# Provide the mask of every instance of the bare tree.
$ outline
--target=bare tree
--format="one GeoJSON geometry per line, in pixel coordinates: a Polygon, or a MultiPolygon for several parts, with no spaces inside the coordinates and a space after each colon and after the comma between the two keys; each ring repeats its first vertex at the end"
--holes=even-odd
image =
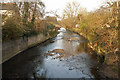
{"type": "Polygon", "coordinates": [[[62,20],[63,18],[63,23],[67,28],[67,26],[72,27],[74,27],[77,23],[77,19],[76,21],[78,14],[83,14],[84,11],[85,13],[85,9],[81,7],[79,3],[74,1],[75,2],[69,3],[67,4],[65,10],[64,8],[63,13],[62,20]]]}
{"type": "Polygon", "coordinates": [[[69,3],[65,6],[67,7],[63,10],[63,17],[66,18],[72,18],[78,15],[79,14],[80,4],[76,2],[71,2],[73,3],[69,3]]]}

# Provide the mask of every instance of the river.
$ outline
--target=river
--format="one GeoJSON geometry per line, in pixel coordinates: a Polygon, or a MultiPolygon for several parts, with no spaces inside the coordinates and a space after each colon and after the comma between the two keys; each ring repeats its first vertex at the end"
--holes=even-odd
{"type": "Polygon", "coordinates": [[[93,68],[96,66],[97,62],[96,57],[92,55],[93,52],[88,48],[87,44],[87,40],[86,40],[81,36],[75,33],[68,31],[61,31],[63,32],[59,32],[59,33],[56,37],[41,44],[37,46],[26,50],[15,56],[9,60],[2,64],[3,69],[3,78],[85,78],[95,78],[96,76],[97,71],[93,68]]]}

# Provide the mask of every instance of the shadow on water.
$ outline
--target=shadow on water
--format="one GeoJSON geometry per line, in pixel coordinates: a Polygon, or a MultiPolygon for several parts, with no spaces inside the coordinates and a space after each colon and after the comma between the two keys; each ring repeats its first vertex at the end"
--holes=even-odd
{"type": "Polygon", "coordinates": [[[67,31],[65,32],[61,32],[54,38],[44,43],[40,44],[40,45],[29,49],[12,58],[3,64],[3,78],[35,78],[33,79],[40,78],[51,78],[52,80],[58,78],[70,78],[72,79],[77,78],[86,79],[91,78],[95,78],[97,73],[96,68],[93,68],[96,66],[97,62],[96,56],[92,53],[94,53],[87,45],[87,41],[82,37],[74,33],[67,31]]]}

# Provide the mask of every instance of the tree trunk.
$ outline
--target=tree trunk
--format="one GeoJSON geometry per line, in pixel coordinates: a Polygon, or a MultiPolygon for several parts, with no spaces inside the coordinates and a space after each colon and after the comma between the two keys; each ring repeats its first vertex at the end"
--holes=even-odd
{"type": "Polygon", "coordinates": [[[37,4],[35,2],[35,6],[33,11],[33,15],[31,21],[31,22],[33,25],[34,26],[35,19],[35,15],[37,4]]]}
{"type": "Polygon", "coordinates": [[[24,18],[23,22],[25,26],[28,21],[28,16],[29,4],[28,2],[24,2],[24,18]]]}

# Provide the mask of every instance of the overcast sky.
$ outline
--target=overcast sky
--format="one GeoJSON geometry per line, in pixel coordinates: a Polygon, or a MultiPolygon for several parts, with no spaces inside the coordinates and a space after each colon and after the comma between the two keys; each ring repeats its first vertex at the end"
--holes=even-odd
{"type": "Polygon", "coordinates": [[[79,2],[81,6],[86,8],[88,10],[86,11],[91,11],[97,9],[101,4],[103,0],[41,0],[45,3],[46,7],[46,11],[52,11],[50,10],[56,11],[57,9],[58,14],[61,15],[62,15],[62,12],[68,2],[72,2],[75,1],[79,2]]]}
{"type": "MultiPolygon", "coordinates": [[[[76,1],[80,3],[81,7],[83,7],[87,9],[87,11],[92,11],[98,8],[99,8],[99,7],[103,2],[104,1],[110,1],[108,0],[41,0],[45,3],[46,7],[46,11],[57,11],[57,14],[61,16],[62,14],[62,12],[68,2],[71,2],[76,1]]],[[[0,0],[1,1],[3,2],[8,1],[34,1],[35,2],[40,0],[0,0]]]]}

